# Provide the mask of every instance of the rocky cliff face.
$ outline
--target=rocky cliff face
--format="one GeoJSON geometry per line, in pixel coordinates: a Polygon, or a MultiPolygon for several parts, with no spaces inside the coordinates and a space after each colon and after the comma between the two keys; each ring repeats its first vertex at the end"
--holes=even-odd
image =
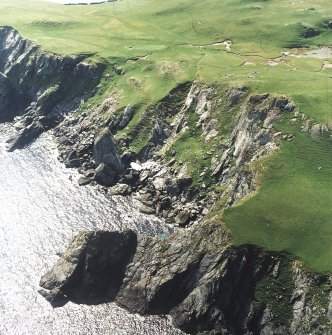
{"type": "Polygon", "coordinates": [[[60,157],[68,167],[80,167],[83,175],[81,183],[97,182],[107,186],[118,184],[109,191],[113,194],[130,194],[142,202],[141,211],[160,215],[169,223],[175,223],[182,226],[200,220],[217,200],[222,198],[226,206],[230,206],[255,190],[255,174],[250,166],[255,161],[267,155],[277,148],[281,140],[289,140],[288,134],[276,133],[273,125],[286,115],[295,115],[297,111],[294,105],[288,98],[270,94],[252,95],[246,87],[232,87],[219,92],[217,87],[212,87],[196,83],[185,83],[177,87],[154,106],[150,106],[143,114],[130,133],[125,135],[121,130],[127,126],[135,112],[132,108],[127,107],[119,111],[116,97],[111,97],[79,118],[69,117],[55,129],[60,151],[60,157]],[[183,161],[181,155],[190,149],[190,144],[180,152],[179,158],[174,148],[190,134],[192,141],[199,140],[206,151],[206,157],[199,157],[197,172],[193,161],[183,161]],[[139,150],[133,151],[132,146],[143,135],[148,139],[139,150]],[[223,114],[227,115],[228,120],[220,118],[223,114]]]}
{"type": "Polygon", "coordinates": [[[143,314],[171,314],[175,325],[189,334],[298,334],[330,334],[332,330],[328,297],[331,291],[331,277],[310,273],[296,260],[290,260],[286,255],[266,252],[254,246],[246,245],[234,248],[230,244],[230,239],[222,224],[199,224],[188,229],[182,229],[164,239],[136,236],[134,232],[114,233],[104,231],[94,232],[83,232],[75,238],[70,246],[52,270],[42,277],[41,286],[48,290],[40,291],[55,305],[62,304],[69,300],[81,303],[91,303],[97,301],[114,301],[132,312],[143,314]]]}
{"type": "Polygon", "coordinates": [[[87,100],[91,96],[93,89],[98,85],[104,66],[94,66],[84,63],[82,57],[63,57],[43,52],[34,44],[22,38],[17,31],[10,27],[0,27],[0,121],[16,121],[15,125],[16,131],[9,142],[9,151],[19,148],[30,142],[44,131],[54,127],[61,122],[66,114],[77,109],[82,100],[87,100]]]}

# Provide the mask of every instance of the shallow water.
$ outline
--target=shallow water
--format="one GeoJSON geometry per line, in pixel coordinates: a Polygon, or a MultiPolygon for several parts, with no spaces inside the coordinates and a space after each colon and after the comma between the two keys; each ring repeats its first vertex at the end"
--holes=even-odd
{"type": "Polygon", "coordinates": [[[294,54],[290,54],[290,56],[298,58],[309,57],[321,59],[325,59],[332,58],[332,48],[326,47],[322,47],[322,48],[310,50],[302,51],[304,52],[294,54]]]}
{"type": "Polygon", "coordinates": [[[167,231],[167,227],[156,218],[140,214],[135,208],[135,204],[125,198],[120,197],[109,199],[94,187],[79,187],[76,182],[77,176],[75,171],[66,169],[56,160],[56,150],[49,135],[45,135],[30,147],[13,153],[6,153],[4,146],[5,130],[0,126],[0,291],[0,335],[17,335],[66,334],[70,335],[99,334],[125,335],[148,334],[181,334],[171,326],[169,319],[157,317],[144,317],[130,314],[112,304],[106,304],[95,306],[76,305],[71,303],[62,308],[54,309],[37,293],[39,278],[57,259],[56,252],[63,250],[73,236],[80,230],[97,228],[116,229],[132,228],[140,232],[151,234],[167,231]]]}

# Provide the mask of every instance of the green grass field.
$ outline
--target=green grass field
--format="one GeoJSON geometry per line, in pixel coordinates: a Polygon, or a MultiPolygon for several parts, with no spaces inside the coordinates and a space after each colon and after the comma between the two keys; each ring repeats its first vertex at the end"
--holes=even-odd
{"type": "Polygon", "coordinates": [[[177,83],[188,80],[197,79],[209,82],[245,83],[258,92],[272,91],[276,93],[285,93],[295,100],[305,113],[322,122],[331,122],[331,114],[326,103],[328,96],[327,81],[332,71],[320,71],[323,60],[309,58],[299,59],[288,57],[286,65],[268,66],[266,60],[280,56],[282,51],[293,45],[307,47],[314,47],[331,43],[331,29],[323,28],[322,23],[332,16],[332,10],[325,0],[297,1],[291,3],[287,0],[254,1],[248,0],[216,0],[198,1],[124,0],[114,3],[84,6],[64,6],[41,0],[1,0],[0,7],[0,25],[10,25],[18,29],[24,37],[31,39],[46,50],[61,54],[89,54],[92,61],[101,61],[122,66],[128,71],[116,84],[124,94],[123,104],[140,102],[146,104],[157,100],[168,92],[177,83]],[[320,34],[312,38],[302,38],[303,27],[316,27],[320,34]],[[230,52],[226,52],[224,46],[209,46],[209,44],[226,40],[230,39],[233,43],[230,52]],[[163,74],[161,70],[163,64],[167,64],[168,72],[163,74]],[[246,61],[255,63],[255,65],[242,66],[246,61]]]}
{"type": "MultiPolygon", "coordinates": [[[[225,85],[244,84],[256,93],[269,92],[287,95],[294,101],[303,113],[317,122],[332,124],[331,94],[332,68],[322,70],[324,63],[332,63],[331,59],[285,57],[278,59],[283,51],[301,52],[301,48],[313,49],[332,45],[332,30],[328,23],[332,16],[332,5],[325,0],[269,0],[265,1],[241,0],[168,0],[122,0],[116,3],[84,6],[63,6],[40,0],[0,0],[0,25],[10,25],[18,29],[23,36],[34,41],[45,50],[63,55],[74,54],[85,54],[90,62],[104,62],[109,66],[108,71],[114,66],[122,67],[126,74],[110,81],[103,79],[98,95],[88,103],[97,103],[104,97],[116,93],[120,101],[120,107],[130,104],[138,108],[129,130],[136,124],[146,107],[158,101],[179,83],[194,80],[225,85]],[[225,40],[232,40],[231,50],[227,51],[223,45],[211,45],[225,40]]],[[[294,125],[290,131],[296,135],[292,142],[283,143],[280,150],[264,161],[265,171],[260,190],[254,195],[224,213],[224,220],[231,230],[235,244],[252,243],[274,250],[287,250],[302,258],[316,270],[332,271],[332,145],[330,137],[314,140],[308,135],[298,131],[298,125],[294,125]]],[[[183,137],[174,149],[181,151],[188,144],[183,137]]],[[[206,150],[197,143],[194,147],[198,158],[206,150]]],[[[180,155],[181,159],[191,161],[184,149],[180,155]]],[[[207,165],[203,162],[191,162],[194,166],[207,165]]]]}

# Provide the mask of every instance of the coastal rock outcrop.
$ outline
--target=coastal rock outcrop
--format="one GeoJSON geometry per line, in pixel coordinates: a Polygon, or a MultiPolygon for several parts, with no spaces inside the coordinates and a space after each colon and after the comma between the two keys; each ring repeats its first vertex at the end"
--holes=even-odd
{"type": "Polygon", "coordinates": [[[41,286],[50,291],[44,291],[44,295],[56,306],[59,301],[69,300],[81,303],[94,303],[98,301],[113,301],[132,312],[143,314],[170,314],[175,325],[189,334],[290,334],[297,335],[310,334],[331,334],[332,324],[329,318],[329,299],[322,299],[324,293],[328,297],[331,291],[331,280],[330,276],[311,273],[296,260],[292,260],[285,254],[266,252],[257,247],[250,245],[234,247],[230,244],[230,237],[222,225],[218,223],[196,225],[188,229],[182,229],[165,238],[155,238],[138,236],[133,232],[115,233],[102,231],[81,233],[72,243],[53,268],[41,280],[41,286]]]}
{"type": "Polygon", "coordinates": [[[117,146],[110,131],[108,129],[104,129],[95,139],[94,144],[94,154],[95,164],[98,168],[102,164],[106,165],[118,176],[124,169],[122,161],[119,155],[117,146]]]}
{"type": "Polygon", "coordinates": [[[143,200],[141,210],[146,213],[154,213],[171,223],[183,226],[199,220],[206,214],[217,199],[223,198],[226,206],[230,206],[255,190],[255,173],[251,167],[251,163],[269,154],[278,147],[284,135],[275,131],[274,125],[287,114],[295,114],[297,110],[293,102],[286,97],[269,94],[253,94],[245,86],[228,87],[208,86],[198,82],[191,83],[187,82],[176,87],[157,103],[147,108],[129,131],[125,129],[135,113],[135,107],[118,108],[118,98],[115,93],[87,112],[82,113],[79,118],[68,117],[54,130],[59,146],[61,159],[68,167],[80,167],[83,174],[91,169],[96,169],[95,180],[105,186],[113,186],[116,182],[128,185],[127,192],[139,200],[149,196],[149,200],[143,200]],[[201,156],[196,158],[190,157],[184,152],[195,146],[194,139],[202,149],[198,151],[201,156]],[[177,150],[179,143],[188,141],[177,150]],[[137,150],[137,144],[143,143],[141,147],[137,150]],[[190,162],[182,161],[183,157],[190,162]],[[198,164],[192,164],[195,159],[198,164]]]}
{"type": "MultiPolygon", "coordinates": [[[[42,277],[40,284],[43,288],[40,292],[55,306],[60,306],[69,301],[90,304],[113,301],[132,312],[144,314],[171,314],[175,325],[190,334],[232,334],[236,335],[269,334],[332,334],[332,278],[328,275],[311,273],[301,262],[281,253],[267,252],[253,245],[232,246],[230,236],[222,224],[210,218],[211,223],[201,222],[218,200],[225,207],[230,206],[255,190],[255,173],[250,165],[278,148],[280,141],[291,140],[293,135],[276,132],[273,126],[287,113],[291,113],[295,123],[299,114],[293,102],[288,98],[271,94],[255,94],[245,87],[217,87],[195,82],[186,82],[175,87],[161,100],[146,108],[134,119],[138,106],[119,108],[117,92],[96,105],[88,105],[74,116],[74,112],[95,93],[104,69],[103,65],[85,63],[83,57],[62,57],[44,52],[31,42],[24,39],[12,27],[0,27],[0,121],[13,121],[15,132],[8,140],[8,150],[14,150],[28,144],[48,129],[53,129],[60,153],[59,158],[69,167],[77,167],[82,175],[78,182],[83,185],[97,182],[109,188],[109,194],[132,195],[141,202],[140,212],[159,215],[168,223],[189,227],[180,229],[170,236],[155,238],[138,236],[132,231],[118,232],[100,231],[80,233],[50,271],[42,277]]],[[[315,138],[331,130],[329,126],[307,122],[303,128],[315,138]]],[[[115,75],[123,75],[122,71],[115,71],[115,75]]]]}

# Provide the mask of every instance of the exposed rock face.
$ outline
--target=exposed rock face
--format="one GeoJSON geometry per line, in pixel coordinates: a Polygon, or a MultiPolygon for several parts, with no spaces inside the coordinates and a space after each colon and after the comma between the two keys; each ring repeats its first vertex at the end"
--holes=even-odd
{"type": "Polygon", "coordinates": [[[98,136],[97,136],[94,142],[94,156],[96,168],[96,179],[102,184],[106,186],[111,186],[115,184],[118,179],[119,175],[123,172],[124,168],[120,157],[118,153],[118,150],[111,133],[108,129],[106,129],[98,136]]]}
{"type": "Polygon", "coordinates": [[[244,87],[219,88],[194,82],[182,84],[172,90],[154,106],[148,107],[129,135],[122,136],[121,129],[127,126],[135,112],[134,108],[126,107],[119,111],[116,93],[109,97],[98,106],[90,109],[88,113],[83,113],[80,118],[67,117],[54,131],[59,145],[61,159],[70,167],[81,167],[85,170],[96,169],[95,181],[106,186],[112,186],[117,182],[128,185],[130,193],[139,200],[143,194],[150,196],[149,201],[143,201],[142,210],[146,213],[154,213],[164,218],[169,223],[184,225],[197,221],[205,215],[218,198],[224,198],[226,206],[230,206],[255,190],[255,174],[250,166],[252,162],[266,156],[276,149],[285,135],[287,141],[289,134],[275,133],[274,125],[287,113],[295,115],[298,111],[292,101],[285,97],[268,94],[258,95],[252,94],[244,87]],[[193,180],[186,163],[180,162],[175,157],[171,159],[172,146],[184,135],[194,131],[199,135],[198,140],[208,144],[211,150],[207,151],[205,160],[211,160],[210,168],[200,171],[201,179],[212,178],[213,184],[221,185],[219,193],[207,192],[205,183],[190,189],[193,180]],[[135,136],[139,137],[142,132],[149,140],[139,152],[130,152],[129,141],[135,142],[135,136]],[[225,114],[229,114],[228,120],[222,121],[218,120],[225,114]],[[164,160],[166,156],[170,157],[168,161],[164,160]],[[223,122],[228,123],[226,128],[223,122]]]}
{"type": "MultiPolygon", "coordinates": [[[[32,141],[47,129],[53,128],[60,152],[60,158],[68,167],[78,167],[83,175],[78,182],[82,185],[97,182],[110,187],[110,194],[131,194],[142,203],[141,212],[161,215],[168,222],[184,226],[202,218],[218,198],[227,196],[226,206],[230,206],[255,189],[255,177],[248,165],[275,150],[282,139],[291,140],[292,135],[275,133],[273,126],[285,113],[293,113],[295,122],[299,114],[292,102],[287,98],[268,94],[253,95],[244,87],[230,87],[222,97],[215,87],[203,86],[198,83],[185,83],[176,88],[154,106],[148,107],[127,138],[121,137],[120,131],[126,127],[135,114],[135,108],[127,107],[118,112],[116,94],[78,117],[67,114],[77,109],[81,102],[91,97],[104,68],[83,63],[81,58],[62,57],[43,53],[32,43],[21,38],[15,30],[9,27],[0,27],[0,121],[15,121],[16,133],[8,140],[9,150],[19,148],[32,141]],[[193,181],[186,164],[178,162],[173,155],[164,161],[165,154],[188,129],[197,132],[204,143],[219,142],[216,149],[207,153],[211,159],[211,171],[201,171],[202,176],[209,174],[215,184],[222,185],[223,193],[201,196],[199,187],[195,190],[189,188],[193,181]],[[143,132],[147,132],[148,141],[139,152],[130,152],[129,144],[143,132]],[[234,120],[228,120],[230,132],[219,121],[220,109],[223,104],[223,113],[236,111],[234,120]]],[[[220,224],[195,224],[191,228],[180,230],[164,240],[138,236],[132,231],[122,233],[101,231],[80,233],[52,270],[42,277],[41,286],[46,288],[40,292],[55,306],[61,306],[69,300],[80,303],[99,303],[113,300],[133,312],[159,314],[170,313],[176,325],[191,334],[319,334],[332,334],[332,310],[331,277],[309,273],[296,261],[290,261],[285,255],[265,252],[253,246],[232,247],[227,233],[220,224]]],[[[310,131],[314,138],[331,130],[328,125],[314,125],[304,119],[303,131],[310,131]]]]}
{"type": "Polygon", "coordinates": [[[6,103],[0,103],[0,121],[11,121],[19,115],[16,131],[11,140],[9,146],[10,151],[22,147],[37,137],[41,132],[54,127],[62,121],[64,116],[78,107],[82,101],[91,96],[94,87],[98,84],[103,70],[103,66],[92,66],[82,62],[82,58],[76,57],[62,57],[52,54],[43,53],[33,43],[22,38],[17,31],[10,27],[0,27],[0,79],[1,83],[0,100],[6,103]]]}
{"type": "Polygon", "coordinates": [[[261,95],[251,95],[238,116],[229,140],[228,148],[224,151],[219,163],[215,162],[211,165],[212,175],[217,177],[220,181],[221,185],[227,186],[226,193],[231,194],[227,202],[228,207],[255,190],[254,177],[251,171],[247,168],[248,164],[269,154],[278,147],[280,140],[275,133],[273,126],[281,118],[283,113],[291,112],[295,112],[296,108],[288,98],[275,96],[267,94],[261,95]]]}
{"type": "Polygon", "coordinates": [[[230,246],[228,234],[220,224],[202,224],[186,230],[181,230],[163,239],[136,236],[133,232],[117,233],[106,232],[82,233],[73,242],[52,270],[41,279],[41,286],[52,291],[44,293],[55,306],[65,295],[67,299],[78,302],[113,301],[133,312],[144,314],[171,314],[175,325],[190,334],[310,334],[331,334],[332,324],[328,318],[328,297],[331,291],[331,278],[321,275],[314,275],[303,269],[297,261],[292,262],[282,254],[264,252],[259,248],[249,245],[234,248],[230,246]],[[327,297],[322,303],[317,293],[324,290],[327,297]]]}
{"type": "Polygon", "coordinates": [[[5,115],[9,109],[10,108],[9,103],[11,99],[11,89],[7,76],[0,72],[0,104],[1,108],[0,113],[0,117],[1,119],[1,114],[5,115]]]}

